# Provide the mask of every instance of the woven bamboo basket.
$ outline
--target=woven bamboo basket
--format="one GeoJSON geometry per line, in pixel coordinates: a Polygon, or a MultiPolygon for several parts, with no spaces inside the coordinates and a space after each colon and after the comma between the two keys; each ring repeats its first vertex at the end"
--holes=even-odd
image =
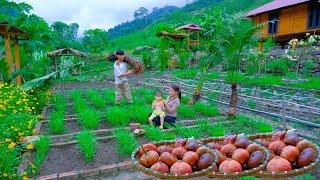
{"type": "MultiPolygon", "coordinates": [[[[313,148],[317,150],[317,156],[316,160],[312,163],[302,168],[296,169],[290,170],[292,171],[274,172],[270,172],[263,170],[256,174],[256,176],[264,178],[286,178],[294,176],[298,176],[306,173],[320,166],[320,159],[319,146],[313,143],[313,148]]],[[[274,133],[260,133],[262,134],[257,134],[249,136],[249,139],[254,141],[255,140],[262,138],[269,140],[271,140],[272,134],[274,133]]],[[[302,140],[303,140],[303,138],[299,138],[302,140]]]]}
{"type": "MultiPolygon", "coordinates": [[[[131,156],[131,160],[134,167],[138,170],[146,174],[163,179],[185,179],[198,177],[206,175],[216,164],[217,158],[218,160],[218,155],[216,151],[212,150],[211,154],[214,156],[214,160],[210,166],[200,171],[196,171],[192,173],[183,175],[178,174],[166,173],[159,172],[143,166],[139,163],[139,158],[138,160],[137,154],[139,151],[141,147],[141,146],[134,151],[133,152],[131,156]]],[[[173,146],[176,141],[163,141],[159,142],[155,142],[154,144],[157,146],[165,145],[169,146],[173,146]]],[[[202,145],[200,146],[204,146],[206,145],[202,145]]]]}
{"type": "MultiPolygon", "coordinates": [[[[270,157],[270,153],[268,149],[257,143],[260,147],[262,152],[263,151],[265,154],[265,158],[264,162],[260,165],[254,168],[250,169],[244,170],[241,172],[228,173],[216,172],[210,171],[206,176],[210,178],[228,179],[232,179],[244,176],[250,176],[255,175],[262,170],[264,170],[270,157]]],[[[210,138],[200,139],[200,141],[206,144],[206,143],[213,142],[221,143],[224,141],[225,137],[214,137],[210,138]]],[[[250,141],[250,143],[255,143],[251,141],[250,141]]]]}

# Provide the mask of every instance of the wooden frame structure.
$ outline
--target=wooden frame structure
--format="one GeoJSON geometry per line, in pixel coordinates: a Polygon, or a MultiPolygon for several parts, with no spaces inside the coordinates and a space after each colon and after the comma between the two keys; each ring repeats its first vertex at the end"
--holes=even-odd
{"type": "Polygon", "coordinates": [[[70,56],[83,57],[87,57],[87,54],[84,53],[75,49],[71,48],[63,48],[65,49],[61,49],[55,50],[51,52],[47,53],[47,56],[53,60],[54,60],[54,62],[55,70],[58,71],[58,64],[57,59],[62,56],[70,56]]]}
{"type": "MultiPolygon", "coordinates": [[[[16,27],[10,26],[7,22],[3,22],[1,23],[0,24],[0,36],[4,37],[5,47],[5,58],[9,66],[9,76],[14,70],[19,70],[21,64],[20,59],[19,44],[19,40],[28,40],[29,38],[28,34],[24,32],[16,27]],[[15,58],[15,62],[13,62],[13,57],[11,51],[11,43],[13,39],[15,58]]],[[[16,76],[16,83],[21,86],[21,75],[16,76]]]]}
{"type": "Polygon", "coordinates": [[[188,47],[191,48],[191,46],[195,46],[200,45],[200,31],[203,30],[199,25],[193,24],[188,24],[186,25],[181,26],[175,29],[178,30],[183,30],[187,31],[188,43],[188,47]],[[197,39],[194,39],[190,36],[194,33],[197,33],[196,38],[197,39]]]}

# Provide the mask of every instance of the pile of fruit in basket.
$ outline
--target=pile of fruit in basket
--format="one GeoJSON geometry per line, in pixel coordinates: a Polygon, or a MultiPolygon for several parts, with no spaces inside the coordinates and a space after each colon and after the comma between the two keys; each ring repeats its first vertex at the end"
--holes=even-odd
{"type": "Polygon", "coordinates": [[[143,145],[137,154],[138,159],[140,164],[155,171],[165,173],[170,173],[180,175],[185,174],[189,174],[198,171],[203,170],[211,166],[214,162],[215,157],[213,151],[209,148],[202,145],[196,140],[192,139],[179,139],[175,141],[175,142],[159,146],[151,143],[143,145]]]}
{"type": "Polygon", "coordinates": [[[255,168],[263,164],[265,161],[266,156],[265,149],[261,146],[257,144],[250,141],[247,136],[243,134],[237,135],[230,135],[224,138],[224,140],[220,142],[215,142],[215,141],[207,143],[207,147],[208,146],[218,151],[218,155],[217,166],[213,170],[214,172],[229,173],[234,173],[255,168]]]}
{"type": "Polygon", "coordinates": [[[301,168],[310,164],[316,160],[318,153],[317,147],[312,143],[306,140],[302,140],[299,136],[294,129],[286,131],[279,131],[272,134],[271,140],[266,138],[261,138],[257,140],[261,144],[269,149],[271,153],[271,156],[266,168],[266,170],[271,172],[288,171],[301,168]]]}

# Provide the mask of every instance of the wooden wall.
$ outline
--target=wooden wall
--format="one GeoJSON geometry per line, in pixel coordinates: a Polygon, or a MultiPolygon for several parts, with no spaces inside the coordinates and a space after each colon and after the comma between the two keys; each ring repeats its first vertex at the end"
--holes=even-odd
{"type": "MultiPolygon", "coordinates": [[[[306,3],[307,4],[302,4],[282,9],[280,11],[279,19],[278,32],[275,36],[282,36],[299,33],[305,33],[309,30],[307,30],[308,12],[308,4],[306,3]]],[[[253,21],[257,24],[267,22],[268,20],[268,13],[265,13],[252,17],[253,21]]],[[[262,30],[262,36],[263,38],[267,36],[268,34],[268,25],[266,25],[262,30]]]]}

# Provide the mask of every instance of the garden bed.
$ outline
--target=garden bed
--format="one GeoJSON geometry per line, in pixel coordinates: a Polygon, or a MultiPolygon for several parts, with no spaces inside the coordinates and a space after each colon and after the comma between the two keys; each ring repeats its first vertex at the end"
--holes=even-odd
{"type": "MultiPolygon", "coordinates": [[[[65,127],[66,129],[63,134],[67,134],[74,133],[78,132],[84,129],[77,121],[77,119],[71,119],[67,121],[65,119],[65,127]]],[[[41,134],[46,135],[52,135],[48,127],[49,124],[46,122],[42,122],[41,129],[41,134]]],[[[106,129],[110,129],[111,127],[106,121],[105,119],[102,119],[99,124],[99,125],[96,130],[106,129]]]]}
{"type": "MultiPolygon", "coordinates": [[[[97,142],[97,148],[96,153],[92,162],[90,163],[86,163],[82,153],[80,151],[76,144],[68,144],[61,146],[55,146],[51,147],[45,159],[40,167],[40,172],[39,176],[44,176],[53,174],[57,174],[75,171],[87,170],[103,166],[108,165],[129,161],[131,157],[122,157],[117,154],[116,147],[116,141],[108,139],[110,140],[101,140],[97,142]]],[[[140,144],[147,143],[148,140],[141,138],[139,140],[140,144]]]]}

